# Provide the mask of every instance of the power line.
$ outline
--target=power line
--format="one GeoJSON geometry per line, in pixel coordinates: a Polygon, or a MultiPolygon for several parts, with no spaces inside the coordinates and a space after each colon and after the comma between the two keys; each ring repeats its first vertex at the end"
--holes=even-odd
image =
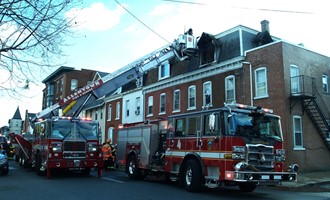
{"type": "Polygon", "coordinates": [[[235,6],[226,6],[214,4],[210,4],[197,2],[184,1],[178,0],[161,0],[164,1],[177,3],[190,4],[196,5],[211,6],[219,6],[233,8],[238,9],[255,10],[265,11],[278,12],[290,13],[303,14],[313,14],[315,13],[302,11],[283,10],[272,9],[260,8],[243,7],[235,6]]]}
{"type": "Polygon", "coordinates": [[[143,25],[158,36],[159,37],[168,43],[171,44],[171,42],[170,42],[163,37],[147,25],[143,22],[137,17],[127,9],[119,2],[117,0],[113,0],[127,12],[132,16],[143,25]]]}

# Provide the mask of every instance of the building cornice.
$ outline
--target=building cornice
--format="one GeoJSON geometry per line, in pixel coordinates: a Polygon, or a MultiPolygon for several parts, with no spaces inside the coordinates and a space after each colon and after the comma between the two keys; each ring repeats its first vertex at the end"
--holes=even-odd
{"type": "Polygon", "coordinates": [[[225,62],[212,64],[212,66],[206,66],[197,70],[167,79],[158,82],[147,86],[144,86],[143,89],[145,94],[156,91],[166,88],[181,84],[186,83],[197,80],[207,77],[214,76],[214,75],[237,69],[242,67],[242,61],[243,63],[245,57],[236,57],[236,58],[229,60],[225,62]]]}

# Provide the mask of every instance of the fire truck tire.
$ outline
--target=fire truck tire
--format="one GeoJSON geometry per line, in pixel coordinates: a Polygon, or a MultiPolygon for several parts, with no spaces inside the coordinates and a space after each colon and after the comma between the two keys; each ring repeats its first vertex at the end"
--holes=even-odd
{"type": "Polygon", "coordinates": [[[251,183],[249,184],[240,184],[239,187],[242,192],[251,192],[255,190],[257,186],[256,184],[251,183]]]}
{"type": "Polygon", "coordinates": [[[130,156],[127,163],[126,168],[127,174],[128,172],[128,177],[131,179],[140,179],[141,177],[140,170],[139,172],[137,160],[136,156],[130,156]]]}
{"type": "Polygon", "coordinates": [[[85,169],[81,171],[81,174],[84,176],[89,176],[91,171],[91,168],[85,168],[85,169]]]}
{"type": "Polygon", "coordinates": [[[185,164],[183,176],[182,176],[185,189],[190,192],[197,192],[201,190],[202,186],[202,175],[201,168],[197,161],[193,159],[189,159],[191,160],[188,160],[186,164],[185,164]]]}
{"type": "Polygon", "coordinates": [[[41,176],[45,176],[46,175],[46,171],[44,170],[43,172],[41,169],[41,164],[42,160],[40,155],[38,154],[36,155],[36,159],[35,163],[36,162],[35,164],[37,175],[41,176]]]}
{"type": "Polygon", "coordinates": [[[15,154],[15,162],[19,162],[19,155],[15,154]]]}
{"type": "Polygon", "coordinates": [[[8,168],[1,171],[2,176],[3,175],[7,175],[9,173],[9,169],[8,168]]]}
{"type": "Polygon", "coordinates": [[[19,161],[19,165],[22,166],[22,151],[20,150],[18,158],[19,161]]]}

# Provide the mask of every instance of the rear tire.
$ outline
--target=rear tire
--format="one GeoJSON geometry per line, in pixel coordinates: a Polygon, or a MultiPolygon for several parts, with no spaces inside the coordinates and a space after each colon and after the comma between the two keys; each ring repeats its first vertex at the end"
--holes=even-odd
{"type": "Polygon", "coordinates": [[[35,164],[37,175],[41,176],[45,176],[46,175],[46,171],[45,168],[43,172],[41,169],[42,165],[41,161],[42,163],[42,160],[40,154],[37,154],[36,159],[36,164],[35,164]]]}
{"type": "Polygon", "coordinates": [[[7,169],[2,170],[1,173],[3,175],[8,175],[9,171],[8,167],[7,169]]]}
{"type": "Polygon", "coordinates": [[[139,172],[137,160],[136,156],[130,156],[126,165],[126,170],[128,174],[128,177],[131,179],[140,179],[141,177],[140,170],[139,172]]]}
{"type": "Polygon", "coordinates": [[[91,168],[85,168],[85,169],[81,171],[81,174],[84,176],[89,176],[91,171],[91,168]]]}
{"type": "Polygon", "coordinates": [[[199,192],[202,188],[202,173],[201,168],[199,164],[196,160],[192,159],[191,159],[187,161],[184,168],[184,172],[182,176],[185,189],[190,192],[199,192]]]}

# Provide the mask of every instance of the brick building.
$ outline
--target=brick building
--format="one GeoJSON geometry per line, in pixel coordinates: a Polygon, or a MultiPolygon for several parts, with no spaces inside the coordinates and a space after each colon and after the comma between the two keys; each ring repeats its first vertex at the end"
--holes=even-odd
{"type": "Polygon", "coordinates": [[[230,103],[234,102],[272,108],[275,114],[280,115],[287,154],[287,163],[299,163],[302,172],[327,170],[330,163],[329,110],[330,93],[329,92],[330,58],[311,51],[300,45],[292,44],[270,35],[268,21],[262,21],[260,32],[240,25],[217,35],[203,33],[197,42],[195,50],[183,51],[181,57],[172,57],[144,73],[143,78],[136,87],[120,91],[120,95],[110,95],[107,99],[106,110],[107,108],[106,130],[111,130],[111,138],[116,139],[117,130],[122,126],[126,127],[146,123],[157,123],[160,131],[167,129],[167,117],[174,114],[191,112],[220,107],[225,103],[230,103]],[[136,118],[137,113],[144,117],[136,118]],[[136,103],[138,97],[142,103],[136,103]]]}

